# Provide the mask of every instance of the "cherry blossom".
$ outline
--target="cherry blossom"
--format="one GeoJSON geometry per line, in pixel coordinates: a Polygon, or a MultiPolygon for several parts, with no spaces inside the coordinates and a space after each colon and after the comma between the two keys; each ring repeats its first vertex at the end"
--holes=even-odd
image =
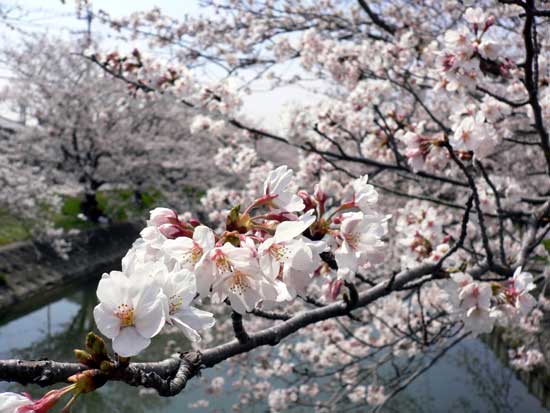
{"type": "Polygon", "coordinates": [[[196,283],[194,274],[185,269],[177,270],[170,272],[164,271],[154,277],[161,286],[162,292],[166,299],[164,300],[165,308],[166,323],[175,325],[181,329],[187,338],[192,341],[200,341],[201,337],[197,331],[211,328],[215,323],[213,314],[196,308],[190,305],[196,294],[196,283]]]}
{"type": "Polygon", "coordinates": [[[310,227],[316,218],[310,212],[301,217],[296,221],[286,221],[279,224],[273,237],[266,240],[258,247],[259,261],[262,272],[267,276],[273,279],[277,278],[283,266],[290,265],[291,260],[297,261],[296,255],[299,255],[297,243],[292,241],[310,227]]]}
{"type": "Polygon", "coordinates": [[[338,271],[339,275],[347,279],[352,279],[356,271],[362,266],[368,263],[373,264],[378,263],[381,259],[383,245],[379,239],[386,233],[385,222],[388,218],[380,215],[366,215],[361,212],[344,214],[338,237],[338,241],[340,245],[335,252],[336,261],[338,265],[338,271]]]}
{"type": "Polygon", "coordinates": [[[236,247],[229,243],[225,243],[222,247],[213,248],[197,266],[196,270],[197,276],[197,288],[202,297],[211,296],[218,304],[228,298],[233,309],[241,314],[251,311],[262,298],[274,299],[277,293],[272,281],[262,275],[257,259],[249,248],[236,247]]]}
{"type": "Polygon", "coordinates": [[[194,229],[192,238],[182,237],[167,240],[162,246],[163,251],[170,257],[174,259],[180,265],[184,268],[191,270],[197,265],[203,256],[207,255],[209,251],[213,249],[215,244],[215,237],[213,231],[209,228],[201,224],[194,229]]]}
{"type": "Polygon", "coordinates": [[[303,201],[296,195],[288,191],[288,187],[291,183],[293,175],[293,171],[284,165],[269,173],[264,184],[264,195],[268,197],[270,201],[270,203],[274,208],[289,212],[300,211],[304,209],[303,201]]]}
{"type": "Polygon", "coordinates": [[[536,300],[529,292],[536,288],[536,286],[533,282],[533,276],[527,272],[523,272],[521,267],[518,267],[514,273],[510,288],[507,292],[514,300],[514,304],[517,310],[523,315],[527,315],[536,304],[536,300]]]}
{"type": "Polygon", "coordinates": [[[122,356],[127,357],[136,355],[150,344],[151,338],[158,334],[165,324],[164,301],[166,297],[162,295],[159,285],[145,274],[128,274],[121,272],[114,271],[100,280],[97,290],[97,295],[100,302],[94,309],[94,317],[98,328],[102,334],[113,340],[113,350],[122,356]]]}

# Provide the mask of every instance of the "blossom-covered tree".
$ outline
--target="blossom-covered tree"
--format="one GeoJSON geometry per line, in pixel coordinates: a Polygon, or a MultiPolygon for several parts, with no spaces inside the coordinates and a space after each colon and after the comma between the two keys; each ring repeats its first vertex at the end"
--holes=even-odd
{"type": "Polygon", "coordinates": [[[103,213],[97,204],[96,193],[106,185],[127,187],[138,192],[153,186],[171,198],[178,187],[177,197],[181,198],[182,188],[187,181],[202,187],[215,173],[203,164],[186,161],[192,159],[199,160],[215,154],[213,143],[197,136],[193,139],[188,131],[189,115],[186,108],[160,96],[147,99],[137,99],[127,87],[78,55],[81,51],[78,44],[46,37],[32,38],[23,45],[5,50],[5,57],[14,75],[4,95],[8,104],[26,109],[29,124],[13,135],[9,144],[19,156],[21,162],[34,168],[46,184],[54,187],[49,192],[84,193],[82,209],[87,218],[96,221],[103,213]]]}
{"type": "MultiPolygon", "coordinates": [[[[143,37],[159,48],[180,46],[179,62],[164,65],[137,52],[131,54],[90,52],[85,57],[146,100],[160,95],[197,112],[190,132],[205,131],[222,142],[216,163],[250,182],[241,190],[213,187],[202,200],[210,222],[201,222],[189,213],[156,208],[140,237],[123,261],[123,271],[105,274],[98,289],[97,325],[121,357],[111,357],[92,335],[87,352],[78,354],[80,363],[0,361],[0,379],[45,385],[60,382],[75,374],[88,392],[112,379],[154,388],[163,396],[177,395],[200,370],[234,357],[253,353],[254,376],[241,380],[243,405],[267,397],[271,411],[284,411],[295,405],[331,412],[350,402],[359,411],[368,405],[377,412],[465,337],[491,332],[496,324],[514,331],[540,330],[540,309],[549,305],[539,294],[544,289],[549,261],[545,244],[550,213],[550,140],[547,123],[550,110],[548,8],[533,0],[490,0],[474,2],[388,0],[374,1],[203,1],[213,12],[180,21],[155,9],[118,20],[102,12],[101,18],[124,35],[143,37]],[[212,314],[192,311],[191,298],[209,303],[220,329],[228,319],[236,339],[149,363],[129,363],[125,357],[140,352],[167,322],[179,325],[187,337],[196,339],[202,329],[212,328],[212,314]],[[276,87],[305,85],[313,78],[322,97],[310,104],[293,107],[286,113],[284,127],[270,129],[256,123],[240,110],[249,87],[259,80],[276,87]],[[255,147],[256,140],[271,140],[298,151],[297,171],[259,161],[255,147]],[[221,81],[207,85],[194,78],[193,69],[208,64],[225,71],[221,81]],[[269,377],[293,378],[287,388],[275,389],[269,377]],[[189,318],[174,320],[183,308],[189,318]],[[299,339],[282,341],[294,333],[299,339]],[[103,285],[114,285],[106,295],[103,285]]],[[[545,362],[535,341],[528,341],[513,354],[519,367],[545,362]]],[[[6,395],[7,404],[17,396],[6,395]]]]}

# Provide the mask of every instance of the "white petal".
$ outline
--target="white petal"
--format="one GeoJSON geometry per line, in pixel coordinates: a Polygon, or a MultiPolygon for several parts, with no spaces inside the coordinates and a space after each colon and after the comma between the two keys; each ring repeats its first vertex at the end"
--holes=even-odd
{"type": "Polygon", "coordinates": [[[280,266],[278,262],[269,254],[261,256],[259,262],[262,273],[266,276],[272,279],[276,278],[278,274],[280,266]]]}
{"type": "Polygon", "coordinates": [[[194,307],[188,307],[177,313],[177,318],[178,318],[187,325],[195,330],[201,330],[211,328],[215,324],[215,320],[213,314],[209,312],[198,309],[194,307]]]}
{"type": "Polygon", "coordinates": [[[196,284],[197,290],[201,297],[206,297],[210,295],[210,289],[215,279],[214,274],[214,265],[205,255],[197,265],[195,273],[196,273],[196,284]]]}
{"type": "Polygon", "coordinates": [[[150,338],[158,334],[163,327],[165,322],[165,313],[162,301],[159,297],[155,302],[150,304],[145,307],[141,306],[135,313],[135,326],[137,330],[143,337],[150,338]]]}
{"type": "Polygon", "coordinates": [[[215,237],[213,231],[209,228],[203,225],[200,225],[194,229],[193,238],[203,249],[208,250],[214,248],[215,242],[215,237]]]}
{"type": "Polygon", "coordinates": [[[182,331],[184,334],[190,341],[197,342],[201,340],[201,336],[194,329],[189,326],[184,322],[177,317],[173,316],[171,319],[182,331]]]}
{"type": "MultiPolygon", "coordinates": [[[[17,393],[6,392],[4,393],[0,393],[0,413],[12,413],[17,412],[19,407],[26,406],[30,405],[32,402],[29,398],[17,393]]],[[[28,412],[33,413],[33,411],[28,412]]]]}
{"type": "Polygon", "coordinates": [[[180,237],[175,239],[169,239],[164,242],[162,249],[166,254],[173,258],[177,260],[181,260],[185,258],[190,254],[193,247],[193,240],[190,238],[184,237],[180,237]]]}
{"type": "Polygon", "coordinates": [[[111,309],[100,303],[94,308],[93,313],[96,325],[100,332],[108,338],[112,339],[118,335],[120,330],[120,319],[114,315],[111,309]]]}
{"type": "Polygon", "coordinates": [[[113,339],[113,350],[121,356],[126,357],[130,357],[136,355],[149,346],[151,340],[140,335],[137,330],[133,327],[124,327],[120,332],[120,334],[113,339]]]}
{"type": "Polygon", "coordinates": [[[312,225],[316,218],[311,214],[313,213],[308,213],[301,217],[301,219],[297,221],[287,221],[280,223],[277,227],[274,237],[274,241],[277,243],[288,241],[298,236],[304,232],[308,228],[312,225]]]}
{"type": "Polygon", "coordinates": [[[342,246],[335,252],[335,259],[337,263],[339,269],[346,269],[352,272],[356,272],[357,268],[357,258],[355,254],[352,250],[348,248],[347,242],[344,242],[342,246]]]}
{"type": "Polygon", "coordinates": [[[238,313],[242,315],[246,314],[246,312],[251,310],[251,308],[247,306],[247,304],[243,296],[235,294],[230,291],[228,291],[227,295],[228,295],[232,309],[236,311],[238,313]]]}
{"type": "Polygon", "coordinates": [[[99,281],[98,286],[96,292],[98,298],[100,302],[113,309],[117,307],[121,303],[120,298],[121,300],[123,294],[122,289],[121,281],[120,277],[125,277],[122,272],[116,271],[110,272],[108,277],[104,277],[99,281]]]}

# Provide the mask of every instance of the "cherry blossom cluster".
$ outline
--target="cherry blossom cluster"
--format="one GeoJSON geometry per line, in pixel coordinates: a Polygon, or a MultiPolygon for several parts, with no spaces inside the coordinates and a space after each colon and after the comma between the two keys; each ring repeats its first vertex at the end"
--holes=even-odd
{"type": "Polygon", "coordinates": [[[378,195],[365,176],[353,181],[351,196],[348,200],[328,210],[328,195],[318,185],[313,194],[293,190],[293,172],[284,165],[269,172],[264,184],[262,194],[242,211],[239,205],[232,208],[226,217],[225,231],[219,234],[194,219],[185,220],[171,209],[159,208],[152,211],[148,225],[122,262],[122,271],[113,271],[103,277],[98,286],[97,293],[100,303],[94,310],[94,316],[101,333],[113,340],[113,349],[122,356],[133,356],[148,346],[151,338],[159,333],[166,323],[177,325],[189,339],[197,341],[200,337],[196,331],[211,327],[214,322],[213,315],[190,306],[197,294],[201,299],[209,298],[214,305],[228,302],[234,311],[241,314],[253,311],[260,305],[264,307],[294,299],[298,295],[305,296],[313,278],[324,277],[329,283],[331,270],[321,257],[322,252],[333,256],[337,266],[336,279],[353,281],[356,272],[373,266],[380,262],[384,254],[382,239],[387,231],[386,221],[390,217],[379,214],[376,210],[378,195]]]}
{"type": "Polygon", "coordinates": [[[439,261],[449,249],[451,236],[450,234],[444,234],[443,225],[447,218],[435,207],[425,202],[413,200],[407,203],[399,212],[396,224],[396,230],[399,234],[398,241],[402,251],[401,260],[402,268],[413,268],[422,263],[435,263],[439,261]]]}
{"type": "Polygon", "coordinates": [[[469,25],[450,30],[445,33],[445,44],[446,48],[442,56],[441,61],[447,90],[454,91],[463,88],[474,89],[483,73],[499,76],[508,77],[513,65],[510,60],[502,57],[502,45],[496,40],[492,38],[490,29],[494,26],[496,18],[492,15],[487,15],[482,8],[468,8],[464,14],[464,19],[469,25]]]}
{"type": "Polygon", "coordinates": [[[465,324],[465,328],[475,334],[491,332],[496,321],[503,325],[516,324],[520,317],[525,316],[536,306],[536,300],[529,292],[536,288],[533,282],[533,276],[529,273],[523,272],[521,267],[517,267],[512,279],[500,283],[496,282],[491,283],[476,281],[468,274],[460,272],[450,275],[455,284],[455,294],[450,294],[457,310],[465,324]]]}

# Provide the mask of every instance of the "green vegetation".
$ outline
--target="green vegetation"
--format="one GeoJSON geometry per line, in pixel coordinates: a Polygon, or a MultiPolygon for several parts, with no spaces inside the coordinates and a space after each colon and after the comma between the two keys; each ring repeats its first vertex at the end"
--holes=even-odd
{"type": "MultiPolygon", "coordinates": [[[[0,208],[0,246],[8,244],[14,242],[26,240],[30,238],[30,234],[29,232],[28,225],[19,218],[8,212],[7,210],[0,208]]],[[[1,286],[1,279],[0,284],[1,286]]]]}
{"type": "MultiPolygon", "coordinates": [[[[117,189],[119,190],[101,191],[97,193],[97,200],[99,207],[110,220],[114,222],[122,222],[133,218],[144,217],[147,212],[160,202],[161,194],[157,191],[145,191],[141,193],[136,197],[135,191],[128,189],[117,189]]],[[[66,197],[60,213],[56,214],[53,218],[56,227],[66,230],[75,229],[85,229],[94,227],[94,223],[80,218],[81,210],[81,197],[66,197]]]]}
{"type": "MultiPolygon", "coordinates": [[[[98,206],[112,222],[121,222],[138,218],[146,218],[148,211],[162,204],[162,194],[157,190],[150,190],[137,193],[130,189],[117,189],[115,190],[101,191],[97,193],[98,206]]],[[[93,228],[96,224],[81,218],[81,206],[82,196],[68,196],[63,199],[63,204],[59,212],[49,212],[45,208],[45,214],[50,217],[56,227],[68,231],[72,229],[77,229],[81,230],[93,228]]],[[[31,237],[30,233],[31,223],[25,221],[4,209],[0,208],[0,246],[19,241],[27,240],[31,237]]],[[[182,190],[183,196],[195,202],[206,193],[203,190],[192,186],[184,186],[182,190]]],[[[0,286],[2,281],[0,278],[0,286]]]]}
{"type": "MultiPolygon", "coordinates": [[[[97,198],[99,206],[104,213],[114,222],[120,222],[139,217],[145,217],[147,212],[160,203],[161,197],[159,191],[147,191],[142,193],[137,200],[133,190],[120,190],[102,191],[98,193],[97,198]]],[[[92,228],[97,224],[84,220],[79,217],[81,213],[81,198],[69,196],[65,198],[60,212],[52,213],[52,220],[55,226],[66,231],[73,229],[87,229],[92,228]]],[[[30,231],[31,223],[24,220],[5,209],[0,208],[0,246],[9,244],[14,242],[28,240],[31,236],[30,231]]]]}

